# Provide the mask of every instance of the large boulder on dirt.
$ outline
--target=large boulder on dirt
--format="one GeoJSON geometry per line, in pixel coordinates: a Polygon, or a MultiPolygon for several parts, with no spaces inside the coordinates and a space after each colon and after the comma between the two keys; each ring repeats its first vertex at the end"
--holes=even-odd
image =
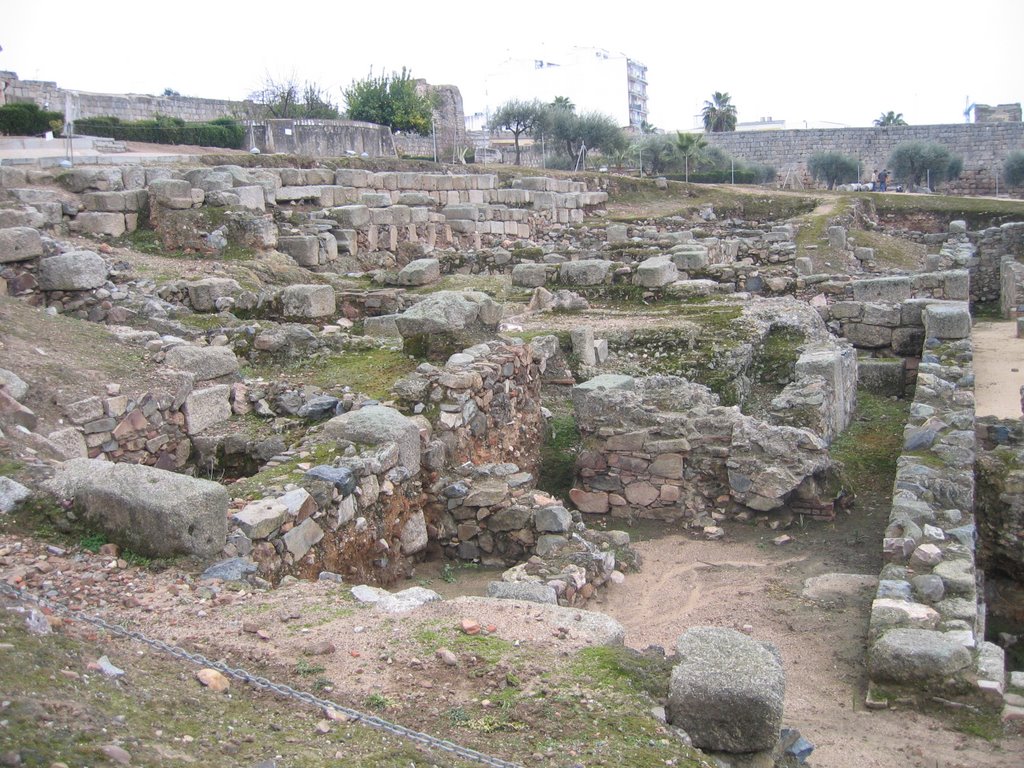
{"type": "Polygon", "coordinates": [[[5,263],[28,260],[43,255],[43,247],[40,234],[36,229],[29,227],[11,227],[0,229],[0,263],[5,263]]]}
{"type": "Polygon", "coordinates": [[[334,290],[330,285],[290,285],[281,291],[281,311],[284,316],[294,318],[312,319],[334,316],[336,308],[336,300],[334,290]]]}
{"type": "Polygon", "coordinates": [[[501,319],[502,306],[485,294],[478,292],[441,291],[419,302],[395,318],[396,323],[407,353],[436,360],[446,359],[452,354],[491,337],[501,319]]]}
{"type": "Polygon", "coordinates": [[[236,374],[239,370],[238,360],[232,350],[226,347],[203,347],[187,344],[181,344],[166,350],[164,362],[168,367],[191,373],[197,381],[206,381],[236,374]]]}
{"type": "Polygon", "coordinates": [[[829,456],[828,448],[824,441],[806,429],[771,425],[750,417],[741,417],[734,425],[727,465],[731,496],[736,501],[758,511],[769,511],[782,507],[795,493],[803,500],[825,508],[833,502],[840,492],[837,468],[829,456]]]}
{"type": "Polygon", "coordinates": [[[61,465],[45,487],[58,498],[72,500],[77,513],[89,523],[100,528],[114,541],[138,554],[150,557],[169,557],[182,554],[210,558],[224,548],[227,532],[228,493],[225,488],[216,483],[142,465],[118,464],[92,459],[74,459],[61,465]]]}
{"type": "Polygon", "coordinates": [[[190,303],[196,312],[213,312],[218,310],[217,303],[218,299],[230,297],[235,297],[243,291],[238,281],[228,278],[219,278],[211,277],[191,282],[186,284],[190,303]]]}
{"type": "Polygon", "coordinates": [[[666,710],[668,721],[689,733],[695,747],[715,751],[735,753],[757,752],[772,749],[778,741],[783,709],[785,678],[781,661],[775,648],[732,629],[716,627],[695,627],[684,633],[676,643],[679,660],[672,673],[666,710]]]}
{"type": "Polygon", "coordinates": [[[41,259],[39,267],[38,283],[41,290],[59,290],[63,291],[88,290],[101,287],[107,279],[109,272],[107,265],[102,258],[94,252],[86,250],[77,250],[41,259]]]}
{"type": "Polygon", "coordinates": [[[420,471],[420,444],[419,427],[413,421],[396,410],[385,406],[374,405],[366,407],[337,416],[325,423],[322,434],[328,439],[349,441],[360,446],[374,447],[393,442],[399,447],[399,464],[414,475],[420,471]]]}
{"type": "Polygon", "coordinates": [[[562,264],[559,270],[560,282],[567,285],[588,286],[599,285],[603,283],[611,270],[612,262],[606,260],[592,259],[566,262],[562,264]]]}
{"type": "Polygon", "coordinates": [[[432,258],[422,258],[410,262],[397,273],[397,284],[403,286],[418,286],[427,285],[438,281],[441,276],[439,260],[432,258]]]}
{"type": "Polygon", "coordinates": [[[13,372],[6,369],[0,368],[0,387],[5,387],[10,395],[19,402],[23,400],[27,394],[28,390],[28,384],[13,372]]]}
{"type": "Polygon", "coordinates": [[[664,255],[647,259],[636,268],[635,283],[643,287],[655,288],[667,285],[678,279],[678,269],[670,256],[664,255]]]}

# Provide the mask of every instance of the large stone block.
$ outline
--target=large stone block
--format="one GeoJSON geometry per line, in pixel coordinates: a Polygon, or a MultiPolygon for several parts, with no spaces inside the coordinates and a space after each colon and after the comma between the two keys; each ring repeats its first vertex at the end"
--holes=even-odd
{"type": "Polygon", "coordinates": [[[239,197],[239,205],[251,210],[266,211],[266,197],[263,187],[259,186],[236,186],[231,191],[239,197]]]}
{"type": "Polygon", "coordinates": [[[899,303],[911,297],[913,288],[911,277],[887,277],[865,280],[853,281],[853,295],[855,301],[868,302],[899,303]]]}
{"type": "Polygon", "coordinates": [[[217,311],[216,301],[222,298],[236,296],[242,291],[240,284],[229,278],[206,278],[186,284],[190,302],[195,312],[210,312],[217,311]]]}
{"type": "Polygon", "coordinates": [[[868,663],[871,679],[875,681],[911,685],[932,684],[941,686],[971,673],[972,655],[954,635],[927,629],[899,628],[886,631],[870,649],[868,663]]]}
{"type": "Polygon", "coordinates": [[[517,286],[533,288],[539,287],[545,285],[547,278],[547,268],[545,264],[529,263],[525,263],[516,264],[513,268],[511,276],[513,285],[517,286]]]}
{"type": "Polygon", "coordinates": [[[78,250],[45,258],[40,261],[38,283],[41,290],[90,290],[102,286],[107,279],[109,271],[105,262],[98,254],[87,250],[78,250]]]}
{"type": "Polygon", "coordinates": [[[332,317],[336,310],[336,302],[334,290],[330,285],[291,285],[282,290],[281,295],[282,314],[290,318],[315,318],[332,317]]]}
{"type": "Polygon", "coordinates": [[[971,318],[967,303],[957,304],[931,304],[926,307],[924,312],[925,334],[928,338],[935,338],[945,340],[951,340],[967,338],[970,334],[971,324],[971,318]]]}
{"type": "Polygon", "coordinates": [[[183,409],[186,419],[186,430],[191,435],[197,434],[210,427],[225,421],[231,417],[232,413],[230,402],[230,388],[226,385],[216,385],[211,387],[192,390],[185,399],[183,409]]]}
{"type": "Polygon", "coordinates": [[[101,528],[114,541],[142,555],[153,557],[169,557],[180,554],[209,557],[218,553],[224,546],[227,530],[228,493],[225,488],[216,483],[146,466],[123,463],[117,464],[99,460],[76,459],[62,464],[46,487],[59,498],[72,499],[79,514],[88,522],[101,528]]]}
{"type": "Polygon", "coordinates": [[[290,256],[301,266],[314,267],[319,264],[319,239],[311,235],[302,235],[298,236],[292,236],[278,237],[278,248],[290,256]]]}
{"type": "Polygon", "coordinates": [[[123,213],[82,212],[76,216],[71,225],[73,230],[88,234],[101,235],[106,235],[117,238],[126,232],[126,221],[123,213]]]}
{"type": "Polygon", "coordinates": [[[411,420],[394,409],[374,404],[333,418],[323,426],[323,435],[329,439],[350,441],[358,445],[369,446],[378,446],[388,443],[396,443],[399,449],[399,463],[413,475],[418,474],[420,467],[420,444],[419,427],[411,420]]]}
{"type": "Polygon", "coordinates": [[[28,227],[12,227],[0,229],[0,264],[27,260],[43,255],[43,248],[40,234],[36,229],[28,227]]]}
{"type": "Polygon", "coordinates": [[[777,742],[782,719],[785,678],[781,661],[775,648],[734,630],[716,627],[695,627],[682,634],[677,643],[678,662],[672,673],[666,710],[668,721],[686,731],[697,748],[734,753],[747,753],[773,749],[777,742]]]}
{"type": "Polygon", "coordinates": [[[597,259],[586,259],[577,261],[565,262],[560,266],[560,282],[567,285],[589,286],[602,284],[610,271],[613,262],[597,259]]]}
{"type": "Polygon", "coordinates": [[[370,225],[371,219],[369,207],[365,205],[350,205],[331,208],[327,210],[327,216],[337,222],[340,228],[353,230],[364,228],[370,225]]]}
{"type": "Polygon", "coordinates": [[[164,363],[169,367],[193,374],[197,381],[205,381],[225,376],[235,375],[239,369],[238,360],[232,350],[226,347],[202,347],[193,345],[183,344],[171,348],[166,351],[164,363]]]}
{"type": "Polygon", "coordinates": [[[678,269],[670,256],[658,256],[646,260],[637,267],[635,278],[635,283],[643,287],[656,288],[669,284],[678,279],[678,269]]]}
{"type": "Polygon", "coordinates": [[[419,286],[431,284],[439,280],[441,276],[439,260],[432,258],[425,258],[412,261],[400,270],[397,275],[398,284],[404,286],[419,286]]]}

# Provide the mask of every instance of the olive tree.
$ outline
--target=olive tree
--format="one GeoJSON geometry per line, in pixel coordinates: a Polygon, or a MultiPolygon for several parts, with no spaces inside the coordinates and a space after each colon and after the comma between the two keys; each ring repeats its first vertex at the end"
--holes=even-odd
{"type": "Polygon", "coordinates": [[[962,158],[954,154],[943,145],[932,142],[907,142],[897,146],[890,157],[889,163],[895,177],[916,186],[927,180],[933,187],[945,180],[957,178],[962,170],[962,158]]]}
{"type": "Polygon", "coordinates": [[[858,180],[859,169],[857,160],[853,158],[838,152],[815,152],[808,160],[808,169],[814,179],[825,182],[829,190],[833,189],[837,183],[844,183],[858,180]]]}
{"type": "Polygon", "coordinates": [[[1004,175],[1006,183],[1011,186],[1024,185],[1024,151],[1017,151],[1009,154],[1004,163],[1004,175]]]}
{"type": "Polygon", "coordinates": [[[510,100],[499,106],[490,119],[489,126],[492,133],[502,129],[513,133],[515,152],[515,164],[520,165],[521,153],[519,140],[521,135],[532,133],[541,122],[544,108],[537,100],[530,101],[510,100]]]}

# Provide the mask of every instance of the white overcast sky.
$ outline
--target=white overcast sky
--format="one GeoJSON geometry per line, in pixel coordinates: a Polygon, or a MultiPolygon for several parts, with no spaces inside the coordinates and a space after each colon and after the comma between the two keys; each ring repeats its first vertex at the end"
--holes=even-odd
{"type": "Polygon", "coordinates": [[[0,70],[13,70],[23,79],[52,80],[71,90],[160,94],[167,87],[195,97],[242,99],[268,76],[317,82],[341,103],[341,88],[373,71],[409,68],[415,77],[460,86],[468,115],[503,102],[502,94],[486,93],[486,76],[505,58],[530,58],[537,46],[590,45],[624,53],[648,66],[649,122],[666,129],[693,127],[695,114],[714,91],[729,92],[743,122],[769,117],[786,120],[788,127],[825,123],[864,126],[887,110],[902,112],[908,124],[961,123],[967,101],[994,104],[1024,101],[1024,0],[862,0],[830,3],[806,0],[626,3],[521,0],[517,2],[350,2],[283,2],[204,0],[66,2],[62,0],[0,0],[0,70]]]}

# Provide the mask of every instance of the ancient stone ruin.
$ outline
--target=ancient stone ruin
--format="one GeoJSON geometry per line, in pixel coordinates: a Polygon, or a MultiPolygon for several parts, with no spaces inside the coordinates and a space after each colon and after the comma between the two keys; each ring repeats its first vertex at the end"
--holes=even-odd
{"type": "MultiPolygon", "coordinates": [[[[357,166],[274,167],[248,163],[192,167],[130,164],[64,170],[0,166],[0,301],[36,307],[48,321],[90,322],[147,375],[46,394],[53,416],[31,410],[25,371],[0,369],[0,424],[4,439],[30,459],[37,486],[0,485],[5,513],[44,490],[62,505],[61,525],[86,522],[119,544],[147,557],[192,556],[202,560],[205,578],[270,589],[298,578],[392,585],[428,557],[502,568],[487,592],[492,597],[578,608],[641,565],[621,524],[652,520],[713,539],[738,522],[779,529],[834,520],[854,503],[832,448],[857,416],[858,390],[911,401],[886,527],[877,544],[885,561],[870,612],[867,706],[934,698],[997,710],[1008,724],[1023,717],[1000,647],[986,636],[985,569],[1021,578],[1021,424],[975,419],[971,303],[996,302],[1008,317],[1024,307],[1024,223],[973,230],[957,219],[930,233],[900,233],[921,250],[914,269],[892,269],[862,234],[884,226],[864,202],[830,220],[810,246],[799,238],[807,219],[716,213],[610,222],[604,208],[623,182],[606,176],[564,178],[379,171],[357,166]],[[541,481],[554,423],[551,408],[571,419],[580,439],[562,496],[541,481]],[[377,375],[385,360],[397,367],[381,391],[350,383],[356,360],[377,375]],[[607,309],[607,318],[582,313],[592,304],[607,309]]],[[[694,627],[679,638],[664,716],[699,748],[730,754],[794,752],[795,735],[781,747],[783,661],[775,648],[730,629],[694,627]]],[[[398,598],[361,586],[360,600],[408,605],[434,599],[424,591],[398,598]]]]}

